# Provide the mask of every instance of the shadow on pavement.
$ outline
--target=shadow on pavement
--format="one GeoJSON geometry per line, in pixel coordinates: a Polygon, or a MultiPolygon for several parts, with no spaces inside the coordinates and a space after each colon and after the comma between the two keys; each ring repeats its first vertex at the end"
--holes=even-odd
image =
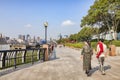
{"type": "MultiPolygon", "coordinates": [[[[92,75],[95,71],[99,70],[99,66],[97,66],[91,69],[89,74],[92,75]]],[[[110,65],[109,65],[105,66],[104,67],[105,71],[112,68],[111,67],[110,65]]]]}
{"type": "Polygon", "coordinates": [[[60,59],[61,58],[56,57],[58,58],[49,58],[49,61],[60,59]]]}

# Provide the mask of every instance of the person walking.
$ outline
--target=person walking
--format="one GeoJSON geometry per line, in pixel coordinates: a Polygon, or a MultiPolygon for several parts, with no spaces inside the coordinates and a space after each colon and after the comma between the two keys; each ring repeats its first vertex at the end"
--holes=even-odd
{"type": "Polygon", "coordinates": [[[84,41],[84,45],[81,53],[81,58],[83,61],[83,69],[87,75],[88,76],[90,76],[89,71],[90,73],[91,67],[91,57],[93,54],[92,47],[91,49],[90,42],[86,41],[84,41]]]}
{"type": "Polygon", "coordinates": [[[105,57],[106,53],[107,55],[107,47],[103,42],[105,41],[102,39],[100,39],[97,45],[97,55],[96,56],[98,60],[99,64],[99,70],[103,73],[101,74],[105,75],[104,65],[105,57]]]}
{"type": "Polygon", "coordinates": [[[51,44],[51,53],[50,60],[52,60],[56,59],[56,55],[55,44],[53,44],[55,43],[51,44]]]}

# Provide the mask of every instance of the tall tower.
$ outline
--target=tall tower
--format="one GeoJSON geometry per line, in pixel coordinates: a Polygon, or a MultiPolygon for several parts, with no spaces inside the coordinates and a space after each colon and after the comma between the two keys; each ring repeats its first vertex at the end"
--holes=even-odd
{"type": "Polygon", "coordinates": [[[0,33],[0,38],[2,38],[2,33],[0,33]]]}

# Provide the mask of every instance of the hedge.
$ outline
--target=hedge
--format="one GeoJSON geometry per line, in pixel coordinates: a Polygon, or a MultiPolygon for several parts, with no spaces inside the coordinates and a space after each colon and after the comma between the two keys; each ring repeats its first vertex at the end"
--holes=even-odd
{"type": "MultiPolygon", "coordinates": [[[[78,48],[82,48],[84,46],[83,42],[78,42],[80,43],[67,43],[64,45],[71,47],[78,48]]],[[[107,45],[108,48],[110,44],[114,45],[118,47],[120,47],[120,40],[108,41],[107,40],[103,42],[107,45]]],[[[95,42],[91,42],[91,46],[94,48],[96,48],[97,44],[96,40],[95,42]]]]}

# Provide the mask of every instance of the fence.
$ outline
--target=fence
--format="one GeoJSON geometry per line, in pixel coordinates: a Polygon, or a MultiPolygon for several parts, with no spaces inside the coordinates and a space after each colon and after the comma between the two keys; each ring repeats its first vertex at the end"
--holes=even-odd
{"type": "Polygon", "coordinates": [[[13,50],[4,50],[0,51],[0,69],[8,68],[11,67],[15,67],[15,69],[17,65],[25,64],[26,63],[30,63],[30,61],[33,65],[35,61],[37,61],[41,60],[45,61],[45,54],[46,48],[38,48],[36,49],[27,49],[13,50]]]}

